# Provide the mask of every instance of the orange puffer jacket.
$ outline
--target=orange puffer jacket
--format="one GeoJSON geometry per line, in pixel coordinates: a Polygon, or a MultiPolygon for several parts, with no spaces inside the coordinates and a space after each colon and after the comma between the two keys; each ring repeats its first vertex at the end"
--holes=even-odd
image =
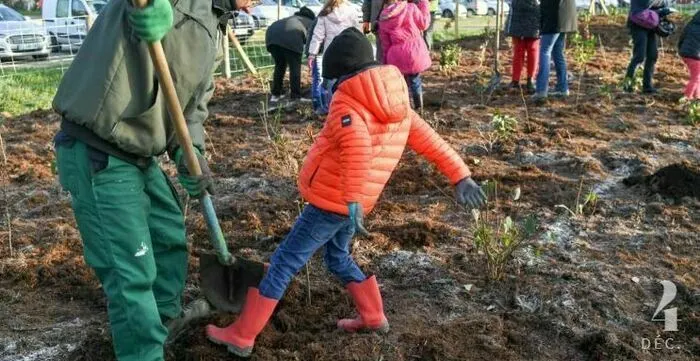
{"type": "Polygon", "coordinates": [[[417,114],[410,107],[406,83],[403,76],[396,67],[389,65],[370,68],[342,82],[334,93],[329,114],[324,126],[307,155],[298,180],[299,190],[306,201],[324,210],[344,215],[348,214],[348,202],[360,202],[366,215],[371,211],[398,163],[407,144],[418,153],[437,165],[438,169],[454,184],[470,175],[470,171],[458,154],[417,114]]]}

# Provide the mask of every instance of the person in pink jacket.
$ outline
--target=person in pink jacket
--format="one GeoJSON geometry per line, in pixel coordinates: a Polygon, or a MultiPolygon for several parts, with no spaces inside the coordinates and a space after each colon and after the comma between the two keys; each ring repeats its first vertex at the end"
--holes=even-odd
{"type": "Polygon", "coordinates": [[[404,76],[411,91],[415,109],[423,109],[422,81],[419,74],[428,69],[431,65],[430,53],[423,38],[423,32],[427,30],[430,23],[429,5],[427,0],[420,0],[416,3],[410,3],[405,0],[387,0],[386,5],[379,16],[379,34],[383,49],[383,60],[385,64],[396,66],[404,76]]]}

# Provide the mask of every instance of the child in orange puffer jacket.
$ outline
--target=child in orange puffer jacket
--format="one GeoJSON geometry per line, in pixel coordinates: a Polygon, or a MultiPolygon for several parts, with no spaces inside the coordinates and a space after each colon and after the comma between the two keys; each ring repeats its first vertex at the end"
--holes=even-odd
{"type": "Polygon", "coordinates": [[[368,235],[363,225],[363,214],[371,211],[400,159],[407,145],[434,163],[456,186],[456,197],[459,202],[474,207],[481,207],[486,201],[483,191],[470,177],[470,171],[456,152],[423,120],[410,107],[407,85],[401,72],[394,66],[381,66],[374,62],[372,46],[357,29],[349,28],[336,37],[326,51],[323,66],[323,78],[338,79],[325,126],[309,151],[300,174],[298,185],[302,196],[309,202],[288,235],[272,256],[268,271],[258,288],[250,288],[242,312],[236,322],[223,329],[209,324],[206,331],[210,341],[227,346],[229,351],[244,358],[251,354],[256,336],[261,332],[292,278],[320,246],[325,246],[324,258],[329,270],[342,281],[353,298],[359,317],[339,320],[336,326],[350,332],[365,330],[387,332],[389,326],[383,311],[383,304],[375,276],[367,278],[349,254],[349,244],[355,232],[368,235]]]}

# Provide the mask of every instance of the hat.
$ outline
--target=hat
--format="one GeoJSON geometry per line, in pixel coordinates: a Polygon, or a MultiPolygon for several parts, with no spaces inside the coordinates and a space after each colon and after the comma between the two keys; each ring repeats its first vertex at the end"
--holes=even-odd
{"type": "Polygon", "coordinates": [[[327,79],[337,79],[368,67],[377,64],[374,59],[374,50],[367,38],[357,29],[353,27],[346,29],[337,35],[325,51],[323,56],[322,71],[322,76],[327,79]]]}
{"type": "Polygon", "coordinates": [[[312,20],[315,20],[316,17],[314,11],[309,8],[305,6],[295,13],[293,14],[297,16],[302,16],[308,18],[312,20]]]}

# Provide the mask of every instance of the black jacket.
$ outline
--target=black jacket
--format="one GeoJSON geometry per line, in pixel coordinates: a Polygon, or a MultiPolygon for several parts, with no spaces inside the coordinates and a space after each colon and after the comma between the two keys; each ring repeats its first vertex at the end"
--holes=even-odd
{"type": "Polygon", "coordinates": [[[694,58],[692,59],[700,60],[700,10],[693,17],[690,22],[686,25],[679,41],[679,54],[683,57],[694,58]]]}
{"type": "Polygon", "coordinates": [[[569,33],[577,32],[578,28],[577,19],[577,12],[575,0],[542,0],[540,6],[540,12],[541,16],[540,23],[540,34],[569,33]]]}
{"type": "Polygon", "coordinates": [[[539,0],[512,0],[511,7],[505,31],[507,36],[526,38],[535,38],[539,37],[540,17],[540,7],[539,0]]]}
{"type": "Polygon", "coordinates": [[[279,20],[270,25],[267,30],[265,40],[266,46],[275,45],[300,54],[304,52],[307,39],[307,35],[315,19],[314,13],[306,7],[304,7],[292,16],[279,20]]]}

